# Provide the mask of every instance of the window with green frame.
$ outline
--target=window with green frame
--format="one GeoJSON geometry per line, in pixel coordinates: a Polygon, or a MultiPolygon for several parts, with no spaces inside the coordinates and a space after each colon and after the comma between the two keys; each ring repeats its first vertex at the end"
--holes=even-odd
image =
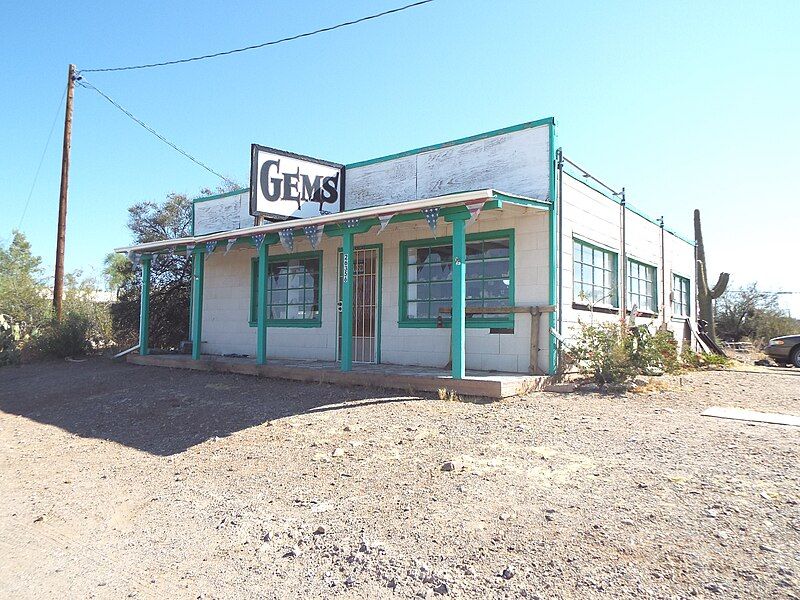
{"type": "Polygon", "coordinates": [[[673,313],[677,316],[685,316],[687,317],[691,315],[691,310],[690,279],[673,273],[673,288],[672,301],[673,313]]]}
{"type": "MultiPolygon", "coordinates": [[[[449,324],[450,315],[438,312],[440,308],[452,307],[452,237],[408,241],[400,243],[400,325],[410,327],[435,327],[440,314],[444,323],[449,324]]],[[[514,306],[514,246],[513,229],[468,235],[466,239],[466,308],[478,307],[485,308],[514,306]]],[[[513,314],[467,314],[467,327],[513,327],[514,319],[513,314]]]]}
{"type": "MultiPolygon", "coordinates": [[[[322,252],[312,252],[268,257],[267,268],[267,299],[268,305],[267,324],[275,326],[320,327],[321,323],[322,252]]],[[[251,326],[257,326],[258,294],[258,257],[254,257],[251,262],[251,286],[249,322],[251,326]]]]}
{"type": "Polygon", "coordinates": [[[603,305],[618,307],[617,276],[617,255],[613,252],[601,248],[578,239],[573,239],[573,301],[580,304],[603,305]]]}
{"type": "Polygon", "coordinates": [[[656,267],[632,259],[628,259],[627,264],[627,278],[628,286],[627,301],[629,310],[636,306],[638,311],[658,313],[656,297],[656,267]]]}

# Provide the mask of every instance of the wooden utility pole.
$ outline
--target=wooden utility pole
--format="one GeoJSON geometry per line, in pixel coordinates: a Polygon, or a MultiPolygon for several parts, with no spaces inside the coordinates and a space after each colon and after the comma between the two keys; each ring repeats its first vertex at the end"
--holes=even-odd
{"type": "Polygon", "coordinates": [[[68,75],[62,157],[62,166],[60,187],[58,220],[57,241],[53,295],[53,305],[56,319],[60,322],[62,315],[62,305],[64,270],[65,236],[66,226],[69,170],[72,120],[72,109],[76,68],[74,64],[69,64],[68,75]]]}

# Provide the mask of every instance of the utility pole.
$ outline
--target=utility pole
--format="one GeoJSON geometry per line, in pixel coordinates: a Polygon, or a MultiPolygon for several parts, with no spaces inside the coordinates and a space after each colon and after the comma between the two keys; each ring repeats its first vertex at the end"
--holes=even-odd
{"type": "Polygon", "coordinates": [[[65,236],[66,228],[67,203],[72,123],[72,109],[76,68],[74,64],[70,64],[68,72],[64,132],[62,154],[62,166],[60,186],[57,240],[53,297],[53,305],[56,318],[60,322],[62,315],[62,305],[64,270],[65,236]]]}

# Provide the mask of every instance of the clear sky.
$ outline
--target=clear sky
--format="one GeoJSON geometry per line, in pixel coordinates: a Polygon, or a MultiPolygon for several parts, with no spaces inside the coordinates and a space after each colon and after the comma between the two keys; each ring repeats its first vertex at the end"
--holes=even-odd
{"type": "MultiPolygon", "coordinates": [[[[800,166],[800,2],[539,2],[524,0],[438,0],[431,4],[352,27],[261,50],[185,65],[129,72],[86,74],[90,81],[170,139],[230,178],[247,183],[250,144],[255,142],[341,162],[353,162],[548,116],[556,117],[558,140],[566,154],[612,186],[626,186],[630,202],[692,237],[692,209],[701,208],[711,275],[730,270],[734,287],[756,280],[764,289],[800,291],[798,170],[800,166]]],[[[139,64],[224,50],[315,29],[401,5],[409,0],[331,2],[316,0],[150,2],[21,2],[5,5],[0,51],[3,81],[0,85],[0,239],[6,241],[18,224],[64,87],[68,63],[87,68],[139,64]]],[[[215,187],[220,181],[144,131],[90,90],[76,89],[66,257],[67,269],[99,270],[104,254],[130,240],[125,227],[128,205],[141,200],[159,200],[172,191],[194,194],[202,187],[215,187]]],[[[55,247],[63,110],[59,117],[22,228],[51,271],[55,247]]],[[[800,317],[800,295],[785,297],[794,315],[800,317]]]]}

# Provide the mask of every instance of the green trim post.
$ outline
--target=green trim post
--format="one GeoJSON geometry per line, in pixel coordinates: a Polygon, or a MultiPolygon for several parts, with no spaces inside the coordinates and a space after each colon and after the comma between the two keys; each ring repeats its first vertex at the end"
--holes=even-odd
{"type": "Polygon", "coordinates": [[[192,298],[192,329],[191,333],[192,343],[192,358],[196,360],[200,358],[201,352],[202,322],[203,289],[205,252],[202,248],[196,247],[193,253],[193,275],[192,298]]]}
{"type": "Polygon", "coordinates": [[[354,246],[354,233],[346,230],[342,235],[342,302],[341,325],[342,333],[341,342],[340,365],[341,371],[345,372],[352,370],[353,308],[353,284],[352,269],[354,246]]]}
{"type": "Polygon", "coordinates": [[[139,348],[139,354],[144,356],[149,354],[149,314],[151,274],[151,256],[143,256],[141,260],[142,272],[141,302],[140,309],[139,348]]]}
{"type": "MultiPolygon", "coordinates": [[[[550,305],[558,306],[558,302],[561,292],[558,288],[558,273],[561,266],[560,255],[561,249],[560,238],[561,232],[558,225],[558,204],[556,178],[557,170],[555,120],[548,123],[549,131],[549,151],[550,169],[548,198],[551,202],[550,206],[548,223],[549,237],[549,277],[548,296],[550,305]]],[[[548,342],[548,374],[554,375],[558,367],[558,350],[555,337],[553,333],[557,323],[557,315],[554,311],[549,313],[547,338],[548,342]]],[[[538,357],[531,357],[531,364],[538,364],[538,357]]]]}
{"type": "Polygon", "coordinates": [[[452,238],[453,259],[452,274],[452,302],[451,325],[451,340],[452,374],[453,379],[463,379],[465,375],[465,332],[466,316],[465,312],[466,302],[466,237],[465,233],[466,225],[466,220],[462,218],[452,220],[453,233],[452,238]]]}
{"type": "Polygon", "coordinates": [[[261,365],[266,364],[267,338],[267,313],[268,309],[267,294],[267,280],[269,244],[264,240],[258,250],[257,285],[257,307],[256,312],[257,328],[257,364],[261,365]]]}

